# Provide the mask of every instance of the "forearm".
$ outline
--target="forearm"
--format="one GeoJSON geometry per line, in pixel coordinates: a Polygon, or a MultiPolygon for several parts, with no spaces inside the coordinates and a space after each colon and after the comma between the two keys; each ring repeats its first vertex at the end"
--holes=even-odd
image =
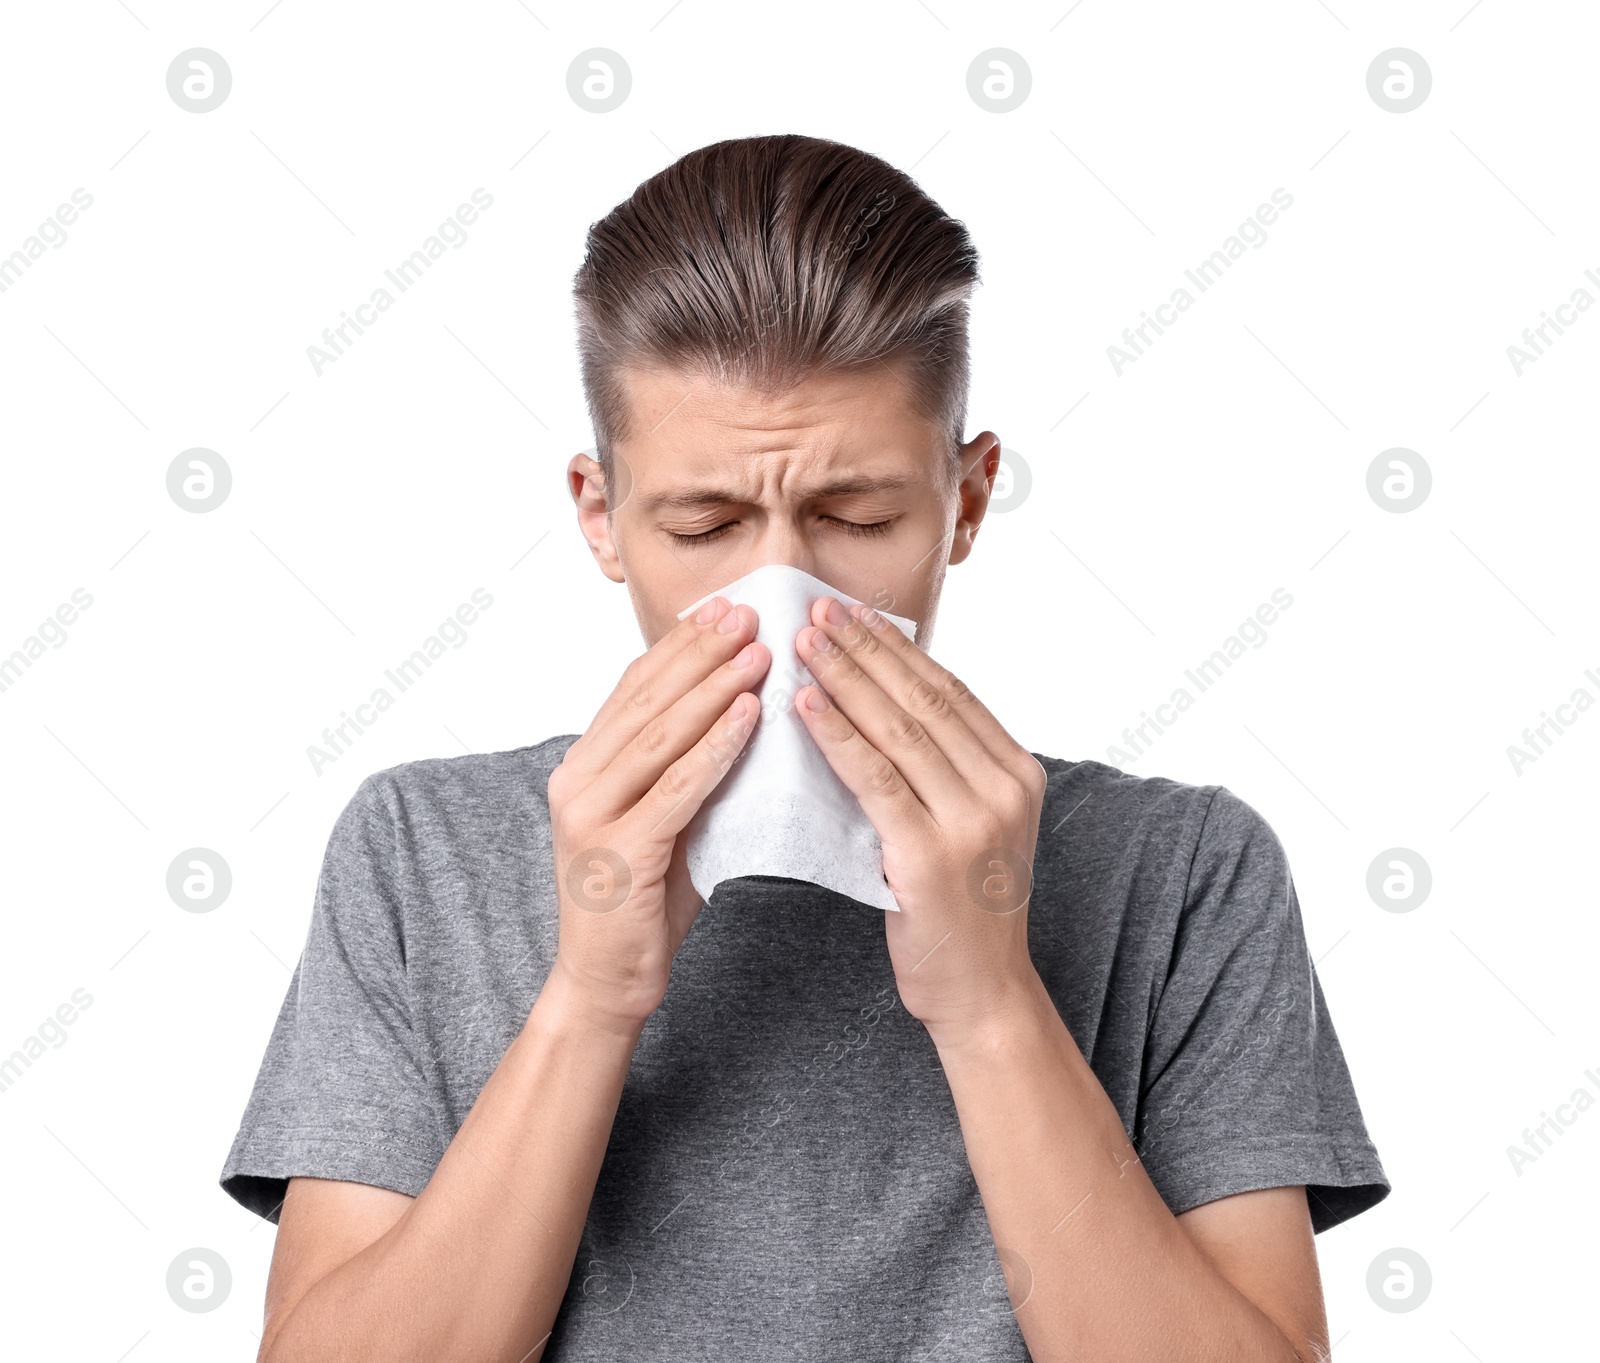
{"type": "Polygon", "coordinates": [[[385,1363],[471,1359],[478,1363],[531,1363],[539,1358],[565,1292],[638,1034],[637,1029],[599,1023],[563,988],[563,976],[550,976],[523,1028],[490,1077],[426,1187],[386,1233],[310,1287],[281,1322],[269,1320],[261,1357],[274,1363],[383,1359],[385,1363]]]}
{"type": "Polygon", "coordinates": [[[1166,1206],[1142,1167],[1112,1104],[1082,1055],[1036,975],[1001,1020],[956,1037],[933,1035],[956,1105],[969,1159],[1007,1279],[1019,1326],[1034,1359],[1105,1358],[1154,1363],[1294,1363],[1298,1355],[1278,1327],[1227,1280],[1199,1250],[1166,1206]]]}

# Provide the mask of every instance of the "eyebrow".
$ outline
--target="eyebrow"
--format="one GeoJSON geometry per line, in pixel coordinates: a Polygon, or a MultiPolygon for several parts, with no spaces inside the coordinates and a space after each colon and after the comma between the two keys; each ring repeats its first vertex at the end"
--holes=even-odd
{"type": "MultiPolygon", "coordinates": [[[[693,509],[708,506],[742,503],[748,499],[743,494],[733,490],[705,487],[665,490],[639,497],[641,508],[648,513],[671,509],[693,509]]],[[[835,480],[806,490],[803,500],[889,491],[899,491],[922,480],[905,474],[885,474],[881,475],[855,475],[835,480]]]]}

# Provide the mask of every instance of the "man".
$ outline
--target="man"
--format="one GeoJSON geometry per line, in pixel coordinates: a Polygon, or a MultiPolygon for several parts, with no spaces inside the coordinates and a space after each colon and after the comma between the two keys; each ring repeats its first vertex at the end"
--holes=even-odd
{"type": "MultiPolygon", "coordinates": [[[[945,567],[970,554],[1000,458],[992,431],[965,441],[967,302],[978,268],[966,230],[882,160],[829,141],[776,135],[702,147],[652,178],[592,229],[576,288],[584,380],[602,459],[575,456],[567,470],[581,529],[603,573],[628,587],[647,644],[585,731],[509,752],[411,763],[366,778],[333,829],[307,941],[221,1181],[238,1201],[279,1223],[261,1357],[277,1360],[921,1359],[1324,1360],[1329,1352],[1313,1237],[1388,1193],[1310,962],[1285,853],[1262,818],[1230,792],[1030,754],[928,651],[945,567]],[[768,876],[728,881],[703,905],[688,880],[681,833],[751,732],[771,651],[754,642],[754,613],[719,598],[680,623],[677,611],[760,565],[780,561],[920,623],[915,644],[872,612],[823,598],[793,647],[819,681],[794,697],[807,728],[882,837],[885,874],[901,911],[882,914],[818,886],[768,876]]],[[[547,639],[535,654],[546,677],[580,641],[547,639]]]]}

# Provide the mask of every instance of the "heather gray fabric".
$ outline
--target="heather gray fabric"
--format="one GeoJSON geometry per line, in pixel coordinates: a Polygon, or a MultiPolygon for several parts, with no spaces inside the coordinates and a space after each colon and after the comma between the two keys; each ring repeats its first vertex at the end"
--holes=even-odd
{"type": "MultiPolygon", "coordinates": [[[[880,912],[804,882],[752,878],[721,885],[678,953],[665,1002],[646,1024],[630,1069],[569,1288],[545,1360],[784,1358],[1027,1360],[934,1044],[898,1000],[880,912]]],[[[1032,957],[1068,1027],[1116,1106],[1150,1177],[1174,1213],[1239,1191],[1304,1183],[1318,1231],[1368,1209],[1389,1192],[1310,962],[1284,850],[1263,818],[1231,792],[1039,756],[1049,775],[1028,920],[1032,957]]],[[[558,945],[546,782],[576,734],[514,751],[410,763],[367,777],[337,821],[325,856],[308,936],[220,1182],[244,1206],[274,1221],[290,1175],[352,1180],[417,1195],[531,1007],[558,945]]]]}

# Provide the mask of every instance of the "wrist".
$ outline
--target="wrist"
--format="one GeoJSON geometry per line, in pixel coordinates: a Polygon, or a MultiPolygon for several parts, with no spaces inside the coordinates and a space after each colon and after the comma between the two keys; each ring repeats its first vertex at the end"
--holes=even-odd
{"type": "Polygon", "coordinates": [[[632,1046],[638,1040],[649,1015],[605,1003],[566,968],[558,954],[529,1014],[526,1026],[541,1025],[572,1034],[615,1040],[632,1046]]]}
{"type": "Polygon", "coordinates": [[[1053,1021],[1060,1025],[1060,1017],[1036,969],[1030,964],[1025,974],[1012,979],[993,992],[985,1006],[958,1017],[923,1022],[943,1062],[970,1057],[997,1058],[1040,1035],[1041,1029],[1053,1021]]]}

